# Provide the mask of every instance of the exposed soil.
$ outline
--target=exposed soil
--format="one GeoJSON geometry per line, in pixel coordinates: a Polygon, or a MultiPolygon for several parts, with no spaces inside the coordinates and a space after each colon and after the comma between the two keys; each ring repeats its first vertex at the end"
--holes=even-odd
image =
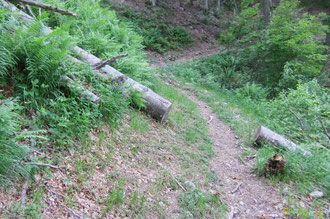
{"type": "Polygon", "coordinates": [[[229,207],[229,211],[228,218],[247,218],[251,219],[260,218],[283,218],[282,214],[285,203],[284,197],[282,197],[277,189],[271,185],[266,184],[263,179],[255,175],[252,170],[252,165],[255,161],[255,157],[243,163],[238,158],[242,150],[239,146],[239,141],[232,129],[219,120],[211,108],[204,102],[200,100],[194,95],[187,91],[181,91],[188,95],[192,100],[198,104],[198,109],[205,121],[209,121],[208,124],[209,135],[214,143],[215,155],[212,161],[212,165],[213,169],[218,175],[222,181],[223,193],[226,202],[229,207]]]}

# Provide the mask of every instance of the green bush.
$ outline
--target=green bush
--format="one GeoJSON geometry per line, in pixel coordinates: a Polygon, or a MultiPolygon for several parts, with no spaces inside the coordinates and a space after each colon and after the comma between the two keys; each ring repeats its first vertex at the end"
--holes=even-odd
{"type": "Polygon", "coordinates": [[[256,31],[262,27],[262,23],[261,16],[259,10],[259,4],[254,4],[255,0],[243,0],[240,5],[241,10],[239,14],[235,16],[234,17],[232,21],[231,21],[228,29],[222,33],[221,33],[219,38],[219,42],[226,44],[229,44],[233,42],[238,39],[249,36],[251,37],[254,33],[256,31]]]}
{"type": "Polygon", "coordinates": [[[298,1],[281,1],[281,3],[274,12],[274,15],[268,28],[266,29],[265,42],[262,46],[259,51],[264,61],[265,69],[268,73],[268,82],[273,84],[277,82],[280,89],[287,88],[294,88],[299,80],[306,81],[319,76],[327,56],[324,53],[326,47],[320,44],[320,42],[315,39],[314,35],[324,35],[326,28],[317,17],[306,14],[301,18],[297,15],[300,11],[298,8],[298,1]]]}
{"type": "Polygon", "coordinates": [[[272,128],[294,140],[307,143],[311,141],[315,143],[320,142],[327,142],[327,138],[318,119],[322,119],[328,129],[330,125],[329,121],[330,103],[329,105],[330,94],[329,89],[321,87],[315,80],[306,83],[300,83],[296,89],[281,93],[278,98],[275,99],[269,103],[269,113],[268,117],[272,118],[271,127],[272,128]],[[299,120],[296,117],[300,118],[302,123],[302,128],[299,120]]]}
{"type": "Polygon", "coordinates": [[[241,39],[239,42],[244,49],[238,49],[232,53],[240,60],[237,66],[243,69],[245,74],[249,74],[251,80],[270,89],[270,96],[275,96],[282,90],[296,87],[299,81],[306,82],[314,78],[319,77],[327,57],[325,53],[326,46],[322,45],[320,41],[315,38],[315,35],[324,35],[327,27],[322,25],[321,18],[306,14],[299,16],[301,11],[298,7],[298,1],[293,1],[283,0],[280,4],[274,11],[270,24],[264,29],[260,29],[260,21],[259,10],[256,6],[246,7],[254,1],[244,1],[241,3],[246,5],[241,7],[241,12],[220,39],[227,42],[231,42],[236,39],[241,39]],[[244,22],[248,23],[246,26],[244,22]]]}
{"type": "Polygon", "coordinates": [[[246,83],[243,87],[236,90],[236,93],[239,94],[240,94],[253,100],[261,101],[266,100],[266,99],[268,95],[268,90],[263,87],[260,85],[253,83],[246,83]]]}

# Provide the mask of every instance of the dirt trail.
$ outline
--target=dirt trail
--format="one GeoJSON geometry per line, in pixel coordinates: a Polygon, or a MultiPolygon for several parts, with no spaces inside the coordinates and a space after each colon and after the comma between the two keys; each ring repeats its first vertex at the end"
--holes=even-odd
{"type": "Polygon", "coordinates": [[[214,143],[215,152],[215,156],[212,162],[212,168],[218,175],[222,181],[223,192],[229,211],[227,218],[253,219],[260,218],[283,218],[283,209],[285,205],[284,197],[281,196],[278,190],[272,186],[265,183],[262,178],[255,175],[252,170],[252,160],[243,163],[238,157],[242,150],[239,146],[239,142],[231,128],[226,125],[218,119],[212,109],[204,102],[200,100],[194,95],[187,91],[181,91],[186,94],[198,105],[198,109],[205,121],[209,121],[208,124],[209,135],[214,143]]]}

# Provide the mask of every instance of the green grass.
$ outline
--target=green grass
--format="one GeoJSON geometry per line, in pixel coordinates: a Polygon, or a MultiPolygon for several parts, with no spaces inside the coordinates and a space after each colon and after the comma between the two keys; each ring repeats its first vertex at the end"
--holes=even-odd
{"type": "Polygon", "coordinates": [[[179,203],[182,208],[184,217],[190,218],[194,217],[203,218],[207,216],[209,217],[216,218],[218,217],[219,213],[225,210],[225,208],[221,200],[217,194],[214,195],[206,192],[203,192],[198,189],[189,189],[189,190],[179,196],[178,201],[179,199],[179,203]]]}

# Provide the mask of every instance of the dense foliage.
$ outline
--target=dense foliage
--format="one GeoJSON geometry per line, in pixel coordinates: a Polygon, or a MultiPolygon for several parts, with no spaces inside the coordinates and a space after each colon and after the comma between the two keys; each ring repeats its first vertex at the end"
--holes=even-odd
{"type": "MultiPolygon", "coordinates": [[[[171,25],[164,21],[159,21],[159,17],[148,17],[143,13],[135,11],[127,7],[121,8],[116,8],[121,19],[128,22],[132,27],[139,35],[143,37],[143,42],[142,42],[146,49],[163,53],[169,50],[186,49],[193,41],[193,40],[189,32],[181,26],[171,25]]],[[[164,13],[168,16],[166,13],[166,10],[162,10],[158,13],[164,13]]]]}
{"type": "Polygon", "coordinates": [[[13,101],[0,101],[0,183],[7,183],[15,180],[21,176],[28,176],[28,170],[24,163],[23,159],[24,159],[30,150],[27,146],[18,142],[20,138],[21,133],[19,123],[20,117],[15,111],[15,107],[13,101]]]}
{"type": "Polygon", "coordinates": [[[20,17],[4,8],[0,9],[0,89],[5,91],[0,97],[1,130],[0,139],[1,143],[0,170],[1,181],[7,180],[11,181],[23,176],[28,176],[27,171],[31,168],[25,163],[30,160],[29,147],[18,142],[21,138],[21,124],[28,130],[24,135],[30,137],[26,139],[27,145],[32,141],[36,141],[35,146],[41,149],[50,145],[60,150],[72,146],[74,141],[78,140],[82,137],[92,128],[103,123],[107,123],[114,127],[118,124],[130,104],[144,106],[143,98],[139,92],[133,92],[129,98],[123,98],[124,94],[118,89],[118,85],[111,83],[110,79],[101,79],[93,74],[89,66],[70,63],[69,55],[75,56],[70,50],[74,45],[78,45],[104,59],[123,53],[128,53],[129,57],[119,61],[113,65],[126,74],[143,83],[152,87],[148,65],[143,52],[142,39],[129,28],[127,24],[119,22],[114,12],[101,8],[96,1],[66,1],[65,6],[63,1],[54,1],[50,3],[72,8],[79,12],[79,19],[74,19],[57,14],[42,13],[41,17],[31,24],[24,23],[20,17]],[[75,84],[84,86],[101,97],[100,104],[92,103],[89,99],[81,98],[75,85],[66,86],[61,79],[63,75],[75,78],[75,84]],[[40,136],[28,131],[46,129],[48,138],[46,142],[39,142],[40,136]],[[20,113],[24,114],[26,118],[23,124],[14,105],[22,105],[20,113]],[[50,34],[45,25],[51,25],[53,30],[50,34]],[[11,97],[16,98],[16,104],[12,101],[11,97]]]}
{"type": "MultiPolygon", "coordinates": [[[[232,51],[232,54],[243,69],[237,69],[239,75],[244,75],[243,80],[243,84],[246,79],[261,84],[269,90],[271,95],[273,96],[283,89],[291,88],[295,88],[299,81],[306,82],[320,75],[327,57],[326,52],[326,47],[314,36],[324,36],[326,28],[322,23],[320,18],[305,13],[301,17],[298,1],[281,1],[281,4],[275,9],[269,26],[264,29],[257,25],[260,20],[258,7],[242,7],[242,12],[238,15],[234,23],[220,38],[225,42],[230,43],[226,40],[229,35],[231,40],[240,39],[239,44],[245,49],[232,51]],[[242,24],[247,30],[242,32],[241,28],[242,24]],[[248,21],[249,25],[244,24],[248,21]],[[247,14],[252,17],[247,17],[247,14]]],[[[251,1],[244,0],[242,4],[251,3],[251,1]]],[[[214,60],[221,60],[222,58],[216,59],[214,60]]]]}
{"type": "MultiPolygon", "coordinates": [[[[258,124],[264,125],[304,147],[312,152],[313,156],[308,158],[298,153],[294,153],[276,148],[266,144],[259,150],[256,169],[259,174],[266,174],[264,165],[270,157],[279,152],[284,154],[290,165],[284,172],[276,176],[276,180],[281,179],[285,181],[293,180],[300,185],[303,191],[309,190],[316,185],[321,186],[326,190],[330,189],[329,178],[329,140],[325,131],[330,129],[329,115],[330,109],[330,92],[329,88],[321,86],[319,82],[325,61],[328,57],[325,46],[318,36],[323,36],[327,27],[323,25],[320,18],[303,13],[298,9],[298,1],[282,1],[273,14],[270,24],[264,28],[258,6],[251,1],[242,1],[241,11],[219,39],[234,48],[196,61],[171,66],[166,71],[174,74],[186,82],[192,82],[214,91],[229,102],[234,102],[236,107],[253,115],[258,124]],[[244,3],[251,6],[247,8],[244,3]]],[[[224,119],[234,123],[235,118],[226,118],[226,114],[221,115],[224,119]]],[[[224,113],[220,107],[219,112],[224,113]]]]}

